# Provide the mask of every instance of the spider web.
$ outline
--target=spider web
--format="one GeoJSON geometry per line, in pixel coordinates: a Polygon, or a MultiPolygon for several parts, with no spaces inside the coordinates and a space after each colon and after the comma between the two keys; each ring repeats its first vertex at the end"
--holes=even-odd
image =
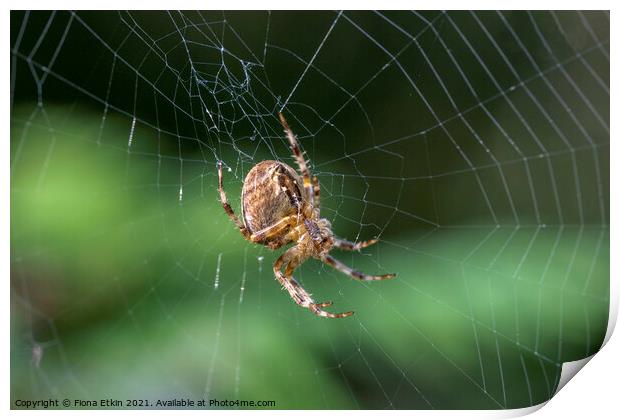
{"type": "Polygon", "coordinates": [[[563,363],[596,353],[605,335],[609,302],[609,12],[126,12],[15,12],[11,13],[11,398],[166,398],[275,400],[278,408],[514,408],[537,404],[553,396],[563,363]],[[321,211],[339,236],[355,241],[378,237],[381,242],[359,253],[333,252],[343,263],[369,273],[398,272],[394,281],[359,283],[312,260],[302,265],[295,274],[317,301],[334,300],[333,312],[356,310],[355,316],[344,320],[320,320],[295,305],[274,279],[271,265],[280,253],[245,242],[218,202],[216,161],[223,161],[226,191],[238,215],[242,180],[253,165],[268,158],[295,164],[276,116],[283,111],[321,184],[321,211]]]}

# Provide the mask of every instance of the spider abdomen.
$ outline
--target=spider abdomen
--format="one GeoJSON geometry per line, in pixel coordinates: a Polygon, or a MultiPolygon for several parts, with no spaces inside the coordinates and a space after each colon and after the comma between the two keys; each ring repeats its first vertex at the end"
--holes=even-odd
{"type": "Polygon", "coordinates": [[[281,162],[270,160],[260,162],[249,171],[244,181],[241,200],[242,204],[242,216],[246,227],[251,234],[271,226],[285,217],[296,214],[298,210],[307,200],[301,177],[289,166],[281,162]]]}

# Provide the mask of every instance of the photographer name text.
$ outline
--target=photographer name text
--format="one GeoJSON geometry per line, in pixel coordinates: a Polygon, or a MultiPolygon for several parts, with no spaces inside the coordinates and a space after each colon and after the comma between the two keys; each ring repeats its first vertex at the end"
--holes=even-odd
{"type": "Polygon", "coordinates": [[[207,408],[246,407],[250,408],[269,407],[273,408],[276,406],[275,401],[269,400],[214,399],[197,399],[183,398],[161,399],[71,399],[67,398],[63,399],[50,398],[41,400],[19,399],[14,400],[13,404],[15,408],[22,409],[36,409],[91,408],[152,408],[156,409],[175,408],[207,408]]]}

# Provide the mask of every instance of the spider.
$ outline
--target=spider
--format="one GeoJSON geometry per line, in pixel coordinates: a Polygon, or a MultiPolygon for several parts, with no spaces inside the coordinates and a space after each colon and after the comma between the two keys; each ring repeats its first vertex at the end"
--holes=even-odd
{"type": "Polygon", "coordinates": [[[368,275],[352,269],[329,255],[330,250],[334,247],[350,251],[359,250],[376,243],[376,239],[356,243],[335,237],[331,230],[331,223],[320,215],[320,186],[316,176],[311,176],[295,136],[289,127],[283,115],[279,112],[279,118],[289,142],[301,176],[292,168],[283,162],[271,160],[263,161],[255,165],[248,173],[243,184],[241,200],[243,222],[236,216],[228,201],[223,187],[222,164],[218,160],[218,188],[221,202],[226,213],[238,228],[246,240],[266,246],[274,250],[292,242],[296,244],[283,253],[273,264],[273,270],[276,278],[297,304],[308,309],[318,316],[332,318],[344,318],[352,315],[353,311],[338,313],[329,313],[322,309],[329,306],[334,302],[315,303],[311,296],[292,276],[294,270],[309,258],[315,258],[358,280],[381,280],[393,278],[396,274],[368,275]]]}

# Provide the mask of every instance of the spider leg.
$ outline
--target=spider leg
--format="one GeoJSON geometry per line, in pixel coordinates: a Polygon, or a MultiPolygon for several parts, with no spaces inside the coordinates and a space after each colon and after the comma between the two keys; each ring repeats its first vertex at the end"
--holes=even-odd
{"type": "Polygon", "coordinates": [[[327,257],[322,258],[322,261],[330,265],[334,268],[356,279],[366,281],[378,280],[382,280],[394,278],[396,274],[370,275],[368,275],[352,269],[341,262],[335,259],[329,255],[325,256],[327,257]]]}
{"type": "Polygon", "coordinates": [[[299,147],[296,137],[290,128],[282,113],[279,113],[279,118],[289,141],[291,149],[299,167],[299,169],[303,178],[304,188],[306,191],[309,201],[314,205],[314,192],[315,190],[311,178],[307,163],[299,147]]]}
{"type": "Polygon", "coordinates": [[[334,246],[344,250],[355,251],[369,246],[374,244],[378,242],[378,239],[373,239],[365,241],[359,242],[352,242],[344,239],[334,238],[334,246]]]}
{"type": "Polygon", "coordinates": [[[250,237],[248,230],[235,214],[232,208],[228,202],[226,194],[223,187],[222,163],[219,160],[217,164],[218,172],[218,187],[220,198],[222,204],[224,209],[229,217],[235,224],[247,240],[251,238],[250,237]]]}
{"type": "Polygon", "coordinates": [[[292,299],[300,306],[307,308],[318,316],[333,318],[346,318],[354,313],[351,311],[335,314],[320,309],[332,305],[331,301],[320,303],[316,303],[307,292],[292,276],[293,271],[302,261],[297,256],[298,250],[296,246],[288,250],[275,261],[273,267],[274,273],[277,279],[280,283],[289,293],[292,299]],[[281,271],[281,269],[284,264],[288,264],[284,275],[281,271]]]}
{"type": "Polygon", "coordinates": [[[312,176],[313,192],[313,200],[314,200],[313,204],[316,209],[320,211],[320,185],[317,177],[316,176],[312,176]]]}
{"type": "Polygon", "coordinates": [[[283,218],[274,224],[251,234],[249,239],[253,242],[259,242],[267,241],[276,236],[287,228],[295,224],[297,220],[297,215],[291,215],[283,218]]]}

